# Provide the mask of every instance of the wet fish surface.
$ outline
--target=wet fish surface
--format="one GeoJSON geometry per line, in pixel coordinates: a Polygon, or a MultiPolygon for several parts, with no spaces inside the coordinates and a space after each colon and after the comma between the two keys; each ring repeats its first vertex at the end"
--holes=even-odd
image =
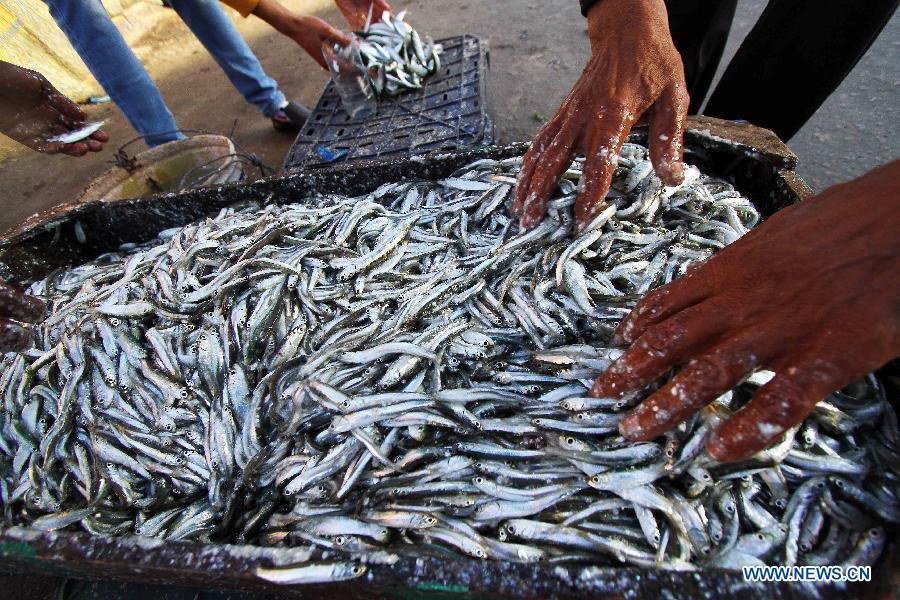
{"type": "Polygon", "coordinates": [[[360,55],[376,94],[395,96],[406,90],[423,88],[424,79],[441,67],[440,55],[443,50],[441,44],[435,44],[427,35],[424,39],[405,20],[406,10],[392,16],[389,12],[385,12],[373,21],[371,13],[363,30],[355,33],[359,40],[360,55]]]}
{"type": "Polygon", "coordinates": [[[5,525],[29,525],[42,530],[322,549],[338,562],[261,569],[259,576],[289,584],[360,577],[359,557],[450,550],[472,558],[522,562],[624,564],[672,569],[729,568],[758,564],[872,564],[884,548],[886,528],[900,523],[896,418],[879,380],[872,375],[830,396],[778,444],[741,463],[720,464],[703,452],[708,435],[772,376],[761,371],[665,436],[651,442],[629,443],[618,434],[619,418],[651,391],[622,400],[587,397],[592,381],[623,352],[609,344],[615,327],[642,294],[683,274],[688,267],[752,229],[760,215],[731,185],[687,166],[683,185],[666,188],[653,173],[646,148],[628,143],[622,150],[606,206],[585,231],[574,235],[573,209],[583,162],[577,159],[561,180],[541,225],[521,232],[507,210],[522,158],[477,160],[445,180],[391,182],[362,197],[320,196],[287,205],[243,204],[68,270],[54,272],[28,290],[51,305],[34,350],[4,355],[0,367],[0,495],[5,525]]]}
{"type": "Polygon", "coordinates": [[[78,129],[47,138],[46,142],[55,142],[72,143],[80,141],[87,138],[102,128],[105,123],[105,121],[96,122],[90,123],[78,129]]]}

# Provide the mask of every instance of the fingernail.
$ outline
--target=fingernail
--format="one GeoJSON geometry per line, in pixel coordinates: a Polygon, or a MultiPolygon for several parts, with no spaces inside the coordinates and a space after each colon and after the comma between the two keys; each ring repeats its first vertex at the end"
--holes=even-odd
{"type": "Polygon", "coordinates": [[[658,176],[668,185],[673,186],[681,184],[684,178],[683,167],[682,163],[679,161],[666,161],[661,164],[659,170],[658,176]]]}
{"type": "Polygon", "coordinates": [[[612,347],[613,346],[624,346],[626,343],[624,338],[620,332],[616,330],[613,335],[610,343],[612,347]]]}

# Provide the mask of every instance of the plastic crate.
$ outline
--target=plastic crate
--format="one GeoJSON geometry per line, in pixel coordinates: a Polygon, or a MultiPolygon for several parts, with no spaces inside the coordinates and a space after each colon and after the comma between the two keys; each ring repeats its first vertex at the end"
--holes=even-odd
{"type": "Polygon", "coordinates": [[[459,150],[493,143],[493,126],[487,110],[485,76],[489,60],[487,49],[476,36],[465,35],[437,41],[443,46],[440,70],[430,75],[421,89],[407,91],[395,97],[385,96],[379,99],[377,114],[367,119],[352,120],[343,108],[332,81],[328,83],[316,106],[287,155],[283,169],[294,171],[332,166],[377,158],[398,157],[459,150]]]}

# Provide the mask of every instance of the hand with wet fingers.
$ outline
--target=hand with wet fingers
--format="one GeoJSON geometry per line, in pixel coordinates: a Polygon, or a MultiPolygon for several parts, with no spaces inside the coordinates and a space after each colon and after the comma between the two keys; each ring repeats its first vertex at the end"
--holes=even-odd
{"type": "Polygon", "coordinates": [[[643,118],[650,123],[650,158],[660,180],[667,185],[678,185],[683,179],[682,150],[684,124],[689,103],[681,60],[669,33],[666,9],[662,0],[605,0],[596,4],[587,12],[592,54],[579,79],[554,116],[537,134],[523,160],[513,204],[513,211],[523,227],[530,228],[540,222],[546,214],[546,204],[561,176],[577,153],[585,154],[583,185],[576,202],[576,217],[579,228],[584,228],[601,210],[615,170],[617,156],[633,125],[643,118]]]}
{"type": "Polygon", "coordinates": [[[0,132],[20,143],[36,151],[48,154],[62,153],[73,156],[81,156],[89,152],[98,152],[109,139],[107,134],[101,130],[95,131],[86,138],[75,142],[51,141],[53,137],[71,133],[84,126],[87,118],[83,111],[73,102],[61,93],[41,74],[0,60],[0,132]]]}
{"type": "Polygon", "coordinates": [[[636,392],[678,367],[675,376],[632,411],[620,424],[622,434],[632,440],[648,440],[662,434],[722,395],[758,368],[774,371],[775,377],[758,390],[750,402],[727,419],[709,440],[708,450],[714,458],[725,461],[742,459],[779,440],[786,430],[803,420],[823,397],[876,369],[900,354],[900,236],[900,161],[893,162],[851,182],[833,187],[817,196],[783,210],[676,281],[647,295],[619,325],[615,340],[631,347],[596,381],[590,393],[595,397],[615,397],[636,392]]]}
{"type": "Polygon", "coordinates": [[[46,304],[38,299],[20,292],[7,284],[0,282],[0,351],[6,352],[23,350],[31,345],[33,340],[30,324],[40,321],[46,314],[46,304]]]}

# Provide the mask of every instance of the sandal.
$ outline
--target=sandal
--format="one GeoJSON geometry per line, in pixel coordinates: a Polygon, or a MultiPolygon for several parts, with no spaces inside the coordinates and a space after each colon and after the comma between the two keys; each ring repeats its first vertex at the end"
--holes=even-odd
{"type": "Polygon", "coordinates": [[[291,101],[284,107],[278,110],[271,118],[273,124],[273,128],[277,131],[298,131],[305,123],[311,113],[310,109],[295,101],[291,101]]]}

